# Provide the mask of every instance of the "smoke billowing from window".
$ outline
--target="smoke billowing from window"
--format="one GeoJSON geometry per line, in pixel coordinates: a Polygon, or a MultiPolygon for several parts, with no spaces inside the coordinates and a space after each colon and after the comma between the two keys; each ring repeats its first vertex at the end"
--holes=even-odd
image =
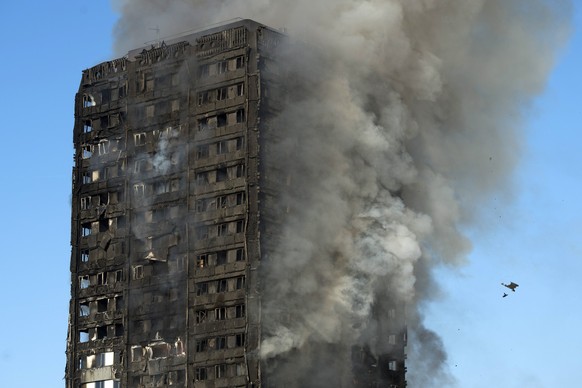
{"type": "Polygon", "coordinates": [[[298,50],[289,55],[288,74],[302,74],[300,91],[290,82],[284,86],[289,102],[274,122],[283,135],[271,148],[293,182],[282,201],[293,210],[286,215],[279,244],[262,269],[264,331],[261,352],[263,359],[287,360],[276,372],[281,382],[309,373],[308,386],[325,387],[330,378],[350,380],[349,351],[353,344],[368,345],[373,353],[381,354],[389,339],[384,338],[392,304],[406,302],[410,335],[408,380],[411,387],[441,387],[453,384],[446,370],[446,356],[439,337],[423,327],[421,305],[436,289],[431,273],[435,265],[461,265],[472,245],[459,229],[461,224],[475,221],[475,209],[494,192],[507,189],[522,146],[522,119],[530,99],[542,90],[556,51],[567,35],[568,0],[250,0],[246,1],[210,0],[114,0],[122,15],[116,31],[118,54],[144,45],[151,27],[159,26],[163,37],[237,17],[250,18],[275,28],[285,28],[292,39],[310,47],[309,54],[298,50]]]}

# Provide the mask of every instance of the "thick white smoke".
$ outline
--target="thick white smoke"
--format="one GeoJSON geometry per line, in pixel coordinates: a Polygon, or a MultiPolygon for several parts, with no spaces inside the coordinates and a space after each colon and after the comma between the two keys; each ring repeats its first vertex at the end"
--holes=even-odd
{"type": "MultiPolygon", "coordinates": [[[[279,380],[290,381],[329,357],[328,373],[343,376],[350,367],[347,354],[352,344],[369,344],[374,352],[382,352],[383,341],[377,337],[389,319],[384,310],[389,303],[407,303],[412,341],[408,379],[411,387],[450,386],[440,339],[423,327],[420,306],[434,288],[430,269],[438,264],[461,265],[471,245],[459,230],[464,222],[474,221],[475,209],[495,191],[509,187],[510,174],[519,157],[522,136],[520,126],[528,101],[542,90],[555,53],[568,33],[568,0],[286,0],[113,0],[123,16],[117,26],[116,48],[120,55],[145,43],[149,27],[159,26],[164,37],[236,17],[250,18],[275,28],[286,28],[292,39],[309,45],[312,53],[293,52],[287,65],[305,81],[300,91],[287,84],[289,102],[275,122],[283,133],[280,144],[271,145],[274,153],[291,155],[282,162],[294,183],[284,202],[293,209],[287,216],[278,250],[269,254],[272,265],[264,267],[264,303],[267,331],[260,350],[264,359],[299,352],[301,357],[289,357],[289,375],[283,367],[279,380]],[[334,357],[323,355],[317,344],[333,344],[334,357]]],[[[311,386],[326,386],[327,373],[311,376],[311,386]]]]}

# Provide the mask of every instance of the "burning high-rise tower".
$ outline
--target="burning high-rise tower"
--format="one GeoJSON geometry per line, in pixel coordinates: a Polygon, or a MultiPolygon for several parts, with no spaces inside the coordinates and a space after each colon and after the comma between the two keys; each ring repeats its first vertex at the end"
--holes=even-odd
{"type": "MultiPolygon", "coordinates": [[[[284,106],[295,97],[284,86],[295,76],[299,91],[309,89],[309,81],[290,71],[281,63],[284,36],[279,32],[249,20],[242,20],[137,50],[84,71],[75,106],[71,277],[72,281],[66,376],[67,388],[160,387],[280,387],[324,386],[404,387],[404,349],[407,341],[400,301],[387,295],[373,304],[349,290],[370,287],[371,281],[351,267],[352,277],[330,273],[319,273],[324,284],[326,276],[337,276],[338,294],[344,293],[355,307],[353,320],[338,323],[337,335],[359,340],[340,341],[323,334],[327,329],[310,308],[299,317],[292,297],[282,302],[272,295],[285,295],[289,286],[315,295],[309,274],[294,273],[292,266],[280,265],[281,251],[288,251],[290,260],[313,260],[314,273],[318,273],[317,257],[295,257],[306,249],[301,242],[289,247],[288,231],[303,212],[299,199],[312,202],[313,193],[301,182],[300,169],[285,167],[306,140],[285,135],[284,106]],[[382,315],[387,318],[367,328],[359,315],[382,315]],[[273,268],[289,269],[291,276],[273,276],[273,268]],[[308,326],[315,335],[297,335],[308,326]]],[[[340,312],[332,295],[318,307],[322,316],[332,317],[340,312]]],[[[377,228],[375,219],[362,216],[358,229],[377,228]]],[[[339,268],[345,266],[343,252],[330,253],[339,268]]],[[[322,299],[298,301],[309,305],[322,299]]],[[[364,253],[368,242],[361,240],[364,253]]]]}

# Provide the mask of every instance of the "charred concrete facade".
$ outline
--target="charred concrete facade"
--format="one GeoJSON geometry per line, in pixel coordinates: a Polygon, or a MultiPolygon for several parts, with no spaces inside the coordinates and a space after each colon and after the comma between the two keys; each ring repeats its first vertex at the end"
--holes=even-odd
{"type": "MultiPolygon", "coordinates": [[[[260,261],[277,239],[277,197],[287,178],[278,170],[270,170],[265,151],[276,131],[270,124],[284,98],[278,88],[280,74],[274,52],[284,38],[282,34],[250,20],[243,20],[128,53],[125,57],[109,61],[84,71],[75,106],[71,273],[72,279],[66,373],[66,388],[161,387],[243,387],[278,386],[276,381],[268,381],[258,354],[261,336],[260,261]]],[[[361,376],[353,385],[404,387],[404,338],[399,338],[396,352],[386,362],[386,374],[376,367],[379,361],[363,348],[354,348],[354,373],[361,376]]]]}

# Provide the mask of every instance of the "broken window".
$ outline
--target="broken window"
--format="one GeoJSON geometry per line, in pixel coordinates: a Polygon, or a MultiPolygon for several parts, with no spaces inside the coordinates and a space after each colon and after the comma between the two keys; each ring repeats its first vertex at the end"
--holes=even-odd
{"type": "Polygon", "coordinates": [[[83,263],[87,263],[89,260],[89,250],[85,249],[82,249],[80,253],[80,261],[83,263]]]}
{"type": "Polygon", "coordinates": [[[224,167],[216,170],[216,182],[220,182],[225,181],[228,179],[228,171],[226,167],[224,167]]]}
{"type": "Polygon", "coordinates": [[[237,347],[241,347],[245,346],[245,335],[244,333],[240,333],[235,335],[235,346],[237,347]]]}
{"type": "Polygon", "coordinates": [[[81,229],[81,233],[82,237],[86,237],[91,235],[92,234],[92,230],[91,223],[83,223],[81,229]]]}
{"type": "Polygon", "coordinates": [[[90,159],[93,153],[93,146],[88,144],[84,144],[86,145],[82,145],[82,159],[90,159]]]}
{"type": "Polygon", "coordinates": [[[206,295],[208,292],[208,283],[204,282],[205,283],[201,283],[197,284],[197,296],[206,295]]]}
{"type": "Polygon", "coordinates": [[[236,69],[240,69],[244,67],[245,63],[245,57],[243,56],[239,56],[235,58],[236,64],[236,69]]]}
{"type": "Polygon", "coordinates": [[[115,303],[115,310],[117,311],[121,311],[123,308],[123,296],[121,295],[114,297],[115,303]]]}
{"type": "Polygon", "coordinates": [[[228,290],[228,284],[226,279],[219,279],[217,283],[217,291],[218,293],[227,292],[228,290]]]}
{"type": "Polygon", "coordinates": [[[79,285],[80,289],[85,289],[89,287],[90,285],[90,279],[89,275],[79,276],[79,285]]]}
{"type": "Polygon", "coordinates": [[[108,334],[108,327],[106,326],[100,326],[96,328],[96,333],[97,339],[106,339],[108,334]]]}
{"type": "Polygon", "coordinates": [[[235,317],[237,318],[241,318],[245,317],[245,305],[243,304],[239,305],[236,305],[235,308],[235,317]]]}
{"type": "Polygon", "coordinates": [[[244,231],[244,220],[238,220],[236,223],[236,233],[243,233],[244,231]]]}
{"type": "Polygon", "coordinates": [[[204,268],[207,264],[208,260],[208,256],[207,254],[197,255],[197,267],[200,268],[204,268]]]}
{"type": "Polygon", "coordinates": [[[226,364],[217,364],[219,365],[215,365],[215,379],[224,378],[226,377],[226,364]]]}
{"type": "Polygon", "coordinates": [[[152,358],[161,358],[168,357],[169,353],[169,347],[167,343],[159,343],[161,344],[157,344],[151,345],[152,354],[152,358]]]}
{"type": "Polygon", "coordinates": [[[224,140],[216,143],[216,152],[218,155],[228,153],[228,145],[229,141],[228,140],[224,140]]]}
{"type": "Polygon", "coordinates": [[[197,310],[195,314],[195,320],[197,324],[205,322],[207,317],[206,310],[197,310]]]}
{"type": "Polygon", "coordinates": [[[89,331],[87,330],[80,330],[79,333],[79,342],[81,343],[85,343],[89,341],[89,331]]]}
{"type": "Polygon", "coordinates": [[[209,129],[209,123],[208,118],[203,118],[198,120],[198,130],[201,131],[208,129],[209,129]]]}
{"type": "Polygon", "coordinates": [[[221,87],[216,90],[216,100],[219,101],[224,100],[228,98],[228,91],[227,87],[221,87]]]}
{"type": "Polygon", "coordinates": [[[216,254],[216,265],[223,265],[227,263],[227,251],[225,250],[221,250],[223,251],[217,251],[216,254]]]}
{"type": "Polygon", "coordinates": [[[100,219],[99,222],[99,232],[102,233],[107,232],[109,229],[110,224],[110,220],[108,219],[100,219]]]}
{"type": "Polygon", "coordinates": [[[245,276],[240,276],[236,278],[236,280],[235,285],[236,289],[244,289],[245,285],[245,276]]]}
{"type": "Polygon", "coordinates": [[[97,285],[106,285],[107,283],[107,274],[106,272],[102,272],[97,274],[97,285]]]}
{"type": "Polygon", "coordinates": [[[215,321],[225,320],[226,318],[226,308],[224,307],[220,307],[215,309],[215,321]]]}
{"type": "Polygon", "coordinates": [[[245,122],[245,110],[243,109],[238,109],[236,112],[236,121],[237,123],[241,123],[245,122]]]}
{"type": "Polygon", "coordinates": [[[217,350],[226,349],[226,338],[225,336],[221,336],[216,338],[215,347],[217,350]]]}
{"type": "Polygon", "coordinates": [[[89,172],[83,172],[82,175],[82,184],[87,184],[92,183],[92,174],[89,172]]]}
{"type": "Polygon", "coordinates": [[[84,196],[86,197],[81,197],[81,210],[87,210],[91,208],[91,196],[84,196]]]}
{"type": "Polygon", "coordinates": [[[134,362],[141,361],[143,354],[143,348],[140,346],[132,346],[131,349],[131,358],[132,362],[134,362]]]}
{"type": "Polygon", "coordinates": [[[140,146],[145,145],[146,141],[146,133],[144,132],[142,133],[140,133],[134,134],[134,142],[135,146],[140,146]]]}
{"type": "Polygon", "coordinates": [[[225,113],[221,113],[216,116],[217,123],[217,127],[223,127],[227,125],[227,114],[225,113]]]}
{"type": "Polygon", "coordinates": [[[83,97],[83,107],[88,107],[95,106],[96,104],[93,97],[92,96],[88,94],[84,94],[83,97]]]}
{"type": "Polygon", "coordinates": [[[199,106],[210,102],[210,95],[209,91],[204,91],[199,93],[198,94],[198,104],[199,106]]]}
{"type": "Polygon", "coordinates": [[[207,380],[208,376],[207,375],[207,368],[205,367],[197,367],[195,370],[195,380],[198,381],[202,381],[207,380]]]}
{"type": "Polygon", "coordinates": [[[108,300],[107,298],[97,299],[97,312],[106,312],[108,309],[108,300]]]}
{"type": "Polygon", "coordinates": [[[206,339],[196,340],[196,352],[203,352],[207,350],[208,348],[208,340],[206,339]]]}
{"type": "Polygon", "coordinates": [[[87,120],[85,121],[84,122],[83,129],[83,133],[90,133],[93,129],[91,120],[87,120]]]}
{"type": "Polygon", "coordinates": [[[79,305],[79,316],[82,317],[88,317],[90,314],[90,307],[88,302],[81,302],[79,305]]]}

